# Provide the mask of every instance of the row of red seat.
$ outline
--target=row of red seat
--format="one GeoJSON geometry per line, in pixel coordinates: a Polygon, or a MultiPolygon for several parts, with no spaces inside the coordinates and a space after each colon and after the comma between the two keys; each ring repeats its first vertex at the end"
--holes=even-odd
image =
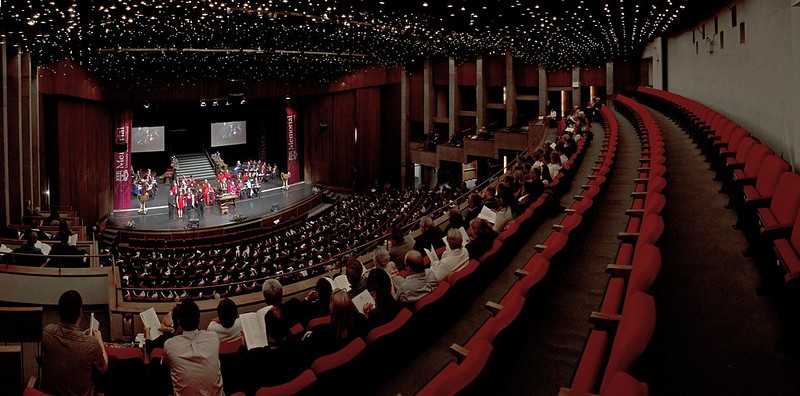
{"type": "Polygon", "coordinates": [[[634,364],[649,343],[655,327],[655,303],[653,297],[646,294],[660,271],[661,263],[660,251],[655,245],[664,229],[664,223],[660,213],[667,202],[662,190],[666,187],[665,145],[657,122],[643,106],[624,96],[618,96],[615,100],[615,107],[631,121],[640,137],[641,145],[641,157],[638,177],[634,181],[631,209],[625,211],[629,218],[624,232],[617,235],[620,243],[615,262],[607,266],[606,270],[611,276],[599,310],[591,314],[589,320],[595,327],[590,333],[573,377],[570,388],[562,388],[560,394],[586,393],[640,395],[648,394],[647,385],[638,381],[629,374],[634,364]]]}
{"type": "Polygon", "coordinates": [[[566,209],[567,214],[560,223],[552,226],[553,232],[540,244],[535,246],[536,252],[523,267],[515,272],[519,279],[499,302],[489,302],[485,305],[492,315],[463,346],[454,343],[449,350],[457,358],[441,371],[420,391],[419,395],[451,395],[464,391],[482,372],[503,334],[518,318],[535,286],[539,285],[550,271],[551,264],[564,249],[569,239],[569,235],[579,227],[584,215],[593,207],[593,198],[599,194],[606,180],[606,176],[612,169],[617,146],[619,126],[611,110],[605,107],[602,111],[605,135],[600,155],[586,185],[582,186],[583,191],[574,197],[574,201],[570,208],[566,209]]]}
{"type": "Polygon", "coordinates": [[[720,113],[700,103],[676,94],[644,87],[640,87],[637,92],[641,99],[662,110],[683,127],[703,149],[730,196],[730,208],[737,210],[739,217],[737,225],[744,233],[749,243],[748,253],[756,254],[773,269],[777,258],[777,269],[787,284],[800,276],[800,175],[791,171],[789,163],[776,155],[770,147],[762,143],[743,128],[720,113]]]}

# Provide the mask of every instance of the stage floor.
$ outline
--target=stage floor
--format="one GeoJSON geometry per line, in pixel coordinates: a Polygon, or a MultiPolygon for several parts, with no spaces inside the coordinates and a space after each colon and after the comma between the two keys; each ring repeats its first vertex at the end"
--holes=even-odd
{"type": "Polygon", "coordinates": [[[299,202],[315,194],[312,185],[300,182],[290,186],[289,191],[282,189],[279,182],[270,182],[263,185],[264,189],[257,197],[236,201],[236,206],[230,205],[228,214],[224,215],[220,214],[217,206],[206,207],[201,217],[199,210],[190,211],[184,210],[183,219],[178,219],[176,209],[173,222],[169,220],[169,209],[167,205],[168,191],[168,185],[164,184],[159,185],[159,194],[147,202],[147,215],[138,213],[139,203],[135,196],[131,198],[131,209],[115,210],[109,218],[108,225],[114,228],[123,229],[128,221],[135,221],[137,230],[159,230],[184,229],[188,227],[189,218],[199,218],[199,227],[208,227],[228,224],[232,222],[232,216],[236,213],[242,213],[248,219],[258,218],[271,213],[272,205],[277,203],[279,210],[299,202]]]}

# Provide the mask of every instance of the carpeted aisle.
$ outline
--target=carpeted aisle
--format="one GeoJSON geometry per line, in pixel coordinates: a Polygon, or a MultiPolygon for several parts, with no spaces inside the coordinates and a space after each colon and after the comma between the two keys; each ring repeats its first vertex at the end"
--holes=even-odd
{"type": "Polygon", "coordinates": [[[667,118],[653,111],[662,129],[667,147],[667,206],[665,210],[666,229],[660,243],[663,260],[663,268],[653,291],[657,304],[657,325],[655,335],[639,367],[638,377],[648,383],[651,395],[700,394],[777,395],[800,395],[800,368],[796,356],[781,354],[776,347],[784,329],[775,302],[771,297],[757,295],[756,288],[761,284],[761,277],[753,261],[742,257],[741,252],[746,247],[743,235],[730,227],[736,220],[735,212],[725,209],[727,195],[718,193],[721,184],[712,180],[714,176],[688,136],[667,118]]]}

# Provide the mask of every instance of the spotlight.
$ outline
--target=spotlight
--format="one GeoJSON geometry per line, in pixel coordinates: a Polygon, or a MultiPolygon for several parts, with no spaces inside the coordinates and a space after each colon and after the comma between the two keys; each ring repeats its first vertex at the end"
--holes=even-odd
{"type": "Polygon", "coordinates": [[[206,102],[201,100],[200,105],[202,107],[206,107],[207,105],[207,103],[206,102]]]}
{"type": "Polygon", "coordinates": [[[149,102],[145,102],[144,104],[144,108],[147,109],[151,108],[150,107],[150,103],[149,102]]]}
{"type": "Polygon", "coordinates": [[[231,104],[230,101],[226,101],[225,105],[228,106],[232,105],[231,104]]]}
{"type": "Polygon", "coordinates": [[[218,101],[214,100],[212,105],[216,107],[217,106],[219,105],[218,101]]]}
{"type": "Polygon", "coordinates": [[[246,104],[246,100],[244,99],[242,99],[240,103],[242,105],[246,104]]]}
{"type": "Polygon", "coordinates": [[[291,100],[291,96],[290,95],[286,95],[285,98],[287,100],[291,100]]]}

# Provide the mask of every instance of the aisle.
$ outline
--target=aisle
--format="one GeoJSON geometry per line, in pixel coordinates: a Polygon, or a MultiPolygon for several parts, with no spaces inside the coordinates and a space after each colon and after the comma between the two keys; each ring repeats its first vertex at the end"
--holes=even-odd
{"type": "Polygon", "coordinates": [[[753,261],[742,257],[741,252],[746,246],[742,233],[731,228],[736,220],[735,212],[724,209],[728,195],[719,194],[720,183],[713,181],[713,174],[692,142],[674,122],[652,110],[662,129],[667,148],[667,206],[665,210],[665,231],[660,243],[664,265],[653,292],[657,302],[657,326],[651,346],[642,363],[642,379],[650,384],[650,393],[655,395],[694,394],[800,394],[800,367],[795,356],[781,354],[776,347],[784,329],[772,297],[759,297],[755,291],[762,279],[753,261]]]}

